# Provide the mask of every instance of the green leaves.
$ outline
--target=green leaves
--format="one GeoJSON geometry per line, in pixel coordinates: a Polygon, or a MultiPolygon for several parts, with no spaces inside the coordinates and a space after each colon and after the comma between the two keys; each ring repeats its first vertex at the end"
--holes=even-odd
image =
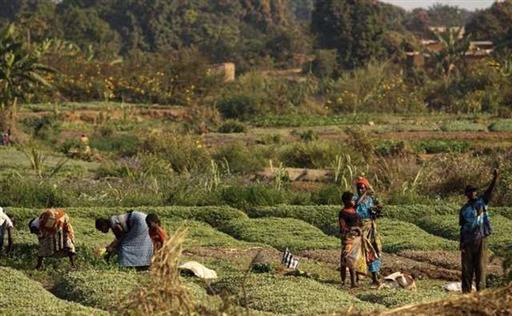
{"type": "MultiPolygon", "coordinates": [[[[12,23],[2,33],[0,40],[0,103],[2,106],[2,112],[11,112],[18,99],[24,100],[29,93],[38,85],[49,87],[51,85],[44,79],[43,74],[53,72],[53,70],[46,66],[39,63],[39,59],[41,55],[39,50],[26,47],[22,41],[18,38],[16,29],[12,23]]],[[[4,129],[8,125],[14,124],[14,122],[5,122],[12,119],[4,113],[0,117],[4,121],[0,121],[0,129],[4,129]]]]}
{"type": "Polygon", "coordinates": [[[0,282],[0,308],[2,312],[6,312],[11,315],[53,315],[62,314],[85,315],[107,315],[107,313],[97,309],[85,307],[79,304],[69,302],[59,299],[43,288],[41,284],[28,278],[23,272],[4,267],[0,267],[0,278],[3,282],[0,282]]]}

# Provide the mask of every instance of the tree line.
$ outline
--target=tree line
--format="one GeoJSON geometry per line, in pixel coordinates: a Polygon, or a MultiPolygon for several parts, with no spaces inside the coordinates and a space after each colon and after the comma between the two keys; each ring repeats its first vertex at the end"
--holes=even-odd
{"type": "Polygon", "coordinates": [[[0,0],[0,27],[14,22],[21,28],[27,41],[39,42],[47,38],[57,38],[72,42],[84,49],[93,50],[97,56],[109,57],[144,52],[165,52],[194,47],[212,62],[234,61],[243,70],[259,67],[282,67],[293,66],[295,56],[310,54],[316,49],[335,49],[337,53],[337,63],[344,68],[354,68],[366,64],[372,59],[387,59],[418,47],[418,38],[433,38],[433,34],[429,33],[429,26],[453,26],[466,25],[468,34],[475,39],[491,39],[496,41],[500,47],[510,47],[512,16],[512,2],[497,3],[487,10],[471,12],[455,7],[437,4],[428,9],[416,9],[409,12],[395,6],[372,0],[299,0],[295,1],[279,0],[223,0],[219,1],[197,0],[30,0],[0,0]]]}

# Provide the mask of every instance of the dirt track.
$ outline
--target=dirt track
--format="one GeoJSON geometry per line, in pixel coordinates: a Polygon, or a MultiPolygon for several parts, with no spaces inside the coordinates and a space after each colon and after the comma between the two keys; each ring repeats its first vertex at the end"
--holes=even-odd
{"type": "MultiPolygon", "coordinates": [[[[421,252],[419,251],[410,251],[397,254],[384,253],[382,260],[382,271],[384,275],[390,274],[398,271],[407,272],[414,275],[418,278],[424,278],[451,281],[456,281],[460,280],[460,256],[458,252],[436,251],[421,252]]],[[[338,264],[339,260],[339,251],[335,250],[318,250],[314,251],[304,251],[300,255],[307,258],[331,264],[338,264]]],[[[489,265],[488,272],[494,274],[502,274],[501,261],[495,259],[489,265]]]]}
{"type": "MultiPolygon", "coordinates": [[[[384,253],[382,263],[383,261],[382,273],[385,275],[400,271],[410,273],[421,279],[432,279],[450,281],[456,281],[460,280],[460,256],[458,252],[438,251],[430,251],[426,252],[418,251],[408,251],[398,254],[394,254],[384,253]]],[[[252,258],[261,250],[264,259],[270,262],[279,262],[281,254],[277,250],[270,248],[229,249],[213,248],[207,248],[197,247],[184,252],[186,256],[201,258],[228,259],[233,262],[237,262],[244,265],[249,263],[252,258]]],[[[315,250],[313,251],[304,251],[296,255],[303,260],[310,260],[325,264],[334,269],[339,265],[339,250],[315,250]]],[[[496,259],[490,262],[488,269],[490,274],[502,274],[501,261],[496,259]]]]}

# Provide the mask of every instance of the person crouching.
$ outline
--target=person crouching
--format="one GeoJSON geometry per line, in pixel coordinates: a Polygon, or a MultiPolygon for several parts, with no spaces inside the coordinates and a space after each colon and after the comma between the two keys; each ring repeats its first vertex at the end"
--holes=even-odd
{"type": "Polygon", "coordinates": [[[38,236],[39,249],[38,252],[38,259],[36,269],[43,269],[43,258],[48,257],[59,257],[66,256],[69,258],[71,266],[75,267],[74,259],[76,254],[73,228],[70,223],[70,219],[63,209],[46,209],[39,217],[32,219],[29,223],[30,232],[38,236]]]}
{"type": "Polygon", "coordinates": [[[135,211],[129,211],[128,213],[112,216],[109,218],[100,218],[96,219],[96,229],[106,234],[111,230],[114,234],[115,238],[110,245],[106,247],[107,257],[107,261],[113,253],[117,253],[117,259],[120,266],[128,268],[135,268],[136,270],[143,271],[148,269],[151,263],[151,259],[153,254],[153,247],[151,239],[149,235],[148,226],[146,222],[146,213],[135,211]]]}
{"type": "Polygon", "coordinates": [[[149,230],[148,232],[153,244],[153,251],[154,255],[159,249],[161,249],[164,243],[167,238],[167,234],[161,225],[160,219],[159,219],[158,215],[154,214],[148,214],[146,218],[146,223],[148,226],[149,230]]]}

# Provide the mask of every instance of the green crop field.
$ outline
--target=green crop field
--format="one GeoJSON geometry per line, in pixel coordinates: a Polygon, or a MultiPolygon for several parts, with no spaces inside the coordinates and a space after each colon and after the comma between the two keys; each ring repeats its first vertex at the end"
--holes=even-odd
{"type": "MultiPolygon", "coordinates": [[[[256,314],[315,314],[347,310],[376,311],[412,303],[428,302],[445,297],[442,280],[422,280],[418,282],[418,291],[413,293],[403,290],[372,290],[363,279],[361,289],[354,290],[340,289],[336,260],[330,261],[331,256],[336,259],[340,244],[335,231],[338,206],[281,206],[254,208],[245,212],[229,207],[142,207],[138,209],[159,214],[166,229],[171,233],[181,226],[189,228],[183,261],[190,259],[199,261],[218,272],[219,279],[207,284],[189,276],[183,277],[185,284],[197,302],[215,306],[224,298],[206,293],[229,293],[233,301],[256,314]],[[306,275],[284,276],[279,267],[279,252],[286,248],[296,253],[320,252],[318,256],[300,258],[300,268],[306,275]],[[252,272],[244,282],[247,297],[242,295],[241,286],[248,265],[258,248],[272,268],[265,272],[252,272]]],[[[67,260],[48,259],[46,270],[42,272],[31,270],[35,262],[36,240],[23,225],[15,231],[15,249],[11,256],[0,258],[0,264],[7,267],[0,271],[11,282],[3,282],[1,308],[12,308],[13,313],[50,313],[57,310],[73,314],[102,313],[115,313],[129,298],[132,292],[149,281],[149,274],[119,269],[114,262],[107,263],[93,254],[96,247],[106,245],[113,236],[104,235],[94,229],[94,217],[107,216],[124,211],[118,208],[68,208],[76,233],[79,269],[75,271],[69,269],[67,260]],[[45,304],[29,303],[29,296],[20,294],[26,286],[45,304]]],[[[455,252],[458,248],[454,207],[434,208],[420,205],[388,206],[383,218],[378,220],[385,252],[399,254],[407,250],[428,251],[446,250],[455,252]],[[415,214],[426,215],[419,220],[415,214]]],[[[496,223],[495,233],[490,237],[491,248],[511,242],[507,229],[510,220],[497,214],[493,219],[496,223]]],[[[19,222],[25,222],[36,214],[36,209],[9,209],[19,222]]],[[[414,267],[407,263],[401,268],[414,273],[414,267]]],[[[390,269],[396,263],[383,261],[385,269],[390,269]]]]}
{"type": "Polygon", "coordinates": [[[130,0],[88,1],[66,0],[2,0],[0,12],[0,207],[14,220],[14,248],[7,254],[5,237],[0,250],[0,315],[93,315],[186,314],[192,310],[201,315],[377,315],[384,311],[395,315],[411,308],[420,310],[407,314],[506,314],[512,295],[496,295],[512,278],[512,97],[512,1],[475,1],[478,5],[437,4],[420,9],[386,0],[331,1],[235,0],[224,1],[130,0]],[[383,243],[381,278],[398,271],[415,275],[417,291],[374,288],[368,275],[361,275],[357,289],[341,285],[339,216],[344,193],[358,191],[357,178],[366,177],[370,194],[385,207],[375,223],[383,243]],[[490,252],[486,284],[495,289],[476,299],[445,293],[443,285],[460,279],[459,214],[469,184],[481,195],[493,183],[489,207],[493,233],[486,239],[490,252]],[[132,210],[158,214],[173,243],[164,245],[174,249],[156,254],[150,272],[121,269],[114,255],[108,262],[102,254],[115,236],[98,232],[94,221],[132,210]],[[46,258],[44,268],[37,270],[38,237],[29,233],[28,222],[47,208],[65,208],[76,231],[77,268],[71,267],[68,258],[46,258]],[[185,272],[176,275],[176,264],[195,260],[218,273],[216,280],[203,281],[185,272]],[[281,263],[286,248],[299,260],[298,269],[291,271],[281,263]],[[435,303],[444,297],[451,302],[435,303]]]}

